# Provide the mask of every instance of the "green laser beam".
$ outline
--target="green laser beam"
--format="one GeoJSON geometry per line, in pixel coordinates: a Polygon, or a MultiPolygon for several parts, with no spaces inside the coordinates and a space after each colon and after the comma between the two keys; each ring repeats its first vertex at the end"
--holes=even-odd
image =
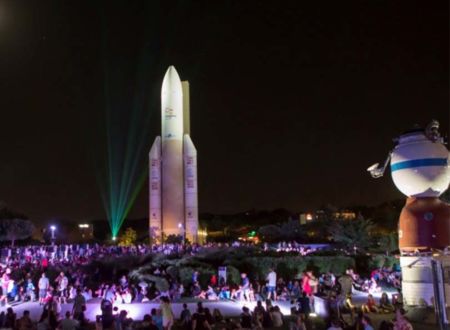
{"type": "Polygon", "coordinates": [[[150,89],[146,81],[151,59],[148,51],[151,45],[147,40],[144,46],[138,64],[130,70],[129,60],[121,62],[119,57],[114,57],[112,53],[108,51],[106,16],[102,15],[102,30],[103,36],[102,40],[103,58],[102,63],[104,78],[103,88],[104,104],[104,132],[103,139],[106,145],[96,156],[102,156],[96,167],[97,173],[97,182],[100,186],[102,202],[107,216],[112,236],[117,237],[121,227],[133,206],[147,178],[147,150],[149,146],[147,138],[152,115],[152,112],[147,109],[145,100],[150,89]],[[127,95],[125,86],[127,74],[134,69],[134,92],[131,96],[127,95]]]}

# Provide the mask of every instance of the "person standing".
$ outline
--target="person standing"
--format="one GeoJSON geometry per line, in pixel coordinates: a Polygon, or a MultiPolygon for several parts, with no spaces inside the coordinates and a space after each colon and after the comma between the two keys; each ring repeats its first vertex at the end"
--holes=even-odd
{"type": "Polygon", "coordinates": [[[186,303],[183,304],[183,309],[180,316],[180,321],[183,329],[187,330],[191,330],[192,328],[191,323],[193,322],[191,321],[192,317],[190,310],[188,308],[186,303]]]}
{"type": "Polygon", "coordinates": [[[73,313],[74,319],[81,321],[80,320],[80,319],[83,314],[83,310],[86,304],[86,300],[84,296],[82,295],[81,291],[82,290],[78,288],[77,291],[77,293],[74,299],[73,308],[73,313]]]}
{"type": "Polygon", "coordinates": [[[57,279],[55,280],[58,286],[59,297],[60,299],[60,303],[64,303],[66,302],[67,292],[68,283],[68,279],[65,275],[64,272],[61,272],[57,279]]]}
{"type": "Polygon", "coordinates": [[[171,330],[172,327],[174,323],[174,316],[172,308],[170,302],[169,298],[166,296],[164,296],[160,298],[162,302],[161,305],[161,311],[163,323],[163,329],[166,330],[171,330]]]}
{"type": "Polygon", "coordinates": [[[269,272],[266,278],[267,284],[267,299],[278,300],[277,299],[276,285],[277,279],[277,275],[273,268],[271,267],[269,272]]]}
{"type": "Polygon", "coordinates": [[[45,273],[42,273],[42,275],[38,282],[39,296],[39,304],[42,305],[44,304],[46,296],[47,296],[47,292],[49,288],[49,280],[46,276],[45,273]]]}
{"type": "Polygon", "coordinates": [[[5,301],[5,303],[8,307],[8,291],[10,284],[11,279],[10,278],[10,272],[11,272],[9,268],[6,268],[6,270],[1,277],[1,290],[2,292],[1,301],[5,301]]]}
{"type": "Polygon", "coordinates": [[[247,301],[251,298],[249,298],[250,284],[249,278],[248,278],[246,273],[242,273],[241,276],[242,281],[241,283],[240,292],[241,296],[240,297],[239,296],[240,300],[244,300],[241,298],[245,298],[243,299],[247,301]]]}
{"type": "Polygon", "coordinates": [[[338,281],[341,287],[341,294],[344,298],[347,295],[352,293],[353,279],[353,278],[351,275],[351,269],[349,269],[345,272],[347,273],[343,275],[338,279],[338,281]]]}
{"type": "Polygon", "coordinates": [[[312,295],[312,291],[309,280],[310,280],[310,277],[308,276],[308,272],[304,272],[302,279],[302,288],[303,292],[307,294],[308,296],[308,297],[312,295]]]}

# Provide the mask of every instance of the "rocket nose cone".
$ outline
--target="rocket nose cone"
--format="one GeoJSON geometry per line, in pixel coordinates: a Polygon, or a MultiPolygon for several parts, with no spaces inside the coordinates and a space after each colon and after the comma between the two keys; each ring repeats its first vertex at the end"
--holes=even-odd
{"type": "Polygon", "coordinates": [[[180,82],[181,84],[181,81],[177,71],[176,70],[174,66],[171,66],[167,69],[166,73],[164,77],[163,84],[166,83],[173,83],[180,82]]]}
{"type": "Polygon", "coordinates": [[[163,80],[162,89],[162,93],[166,93],[179,92],[181,93],[182,87],[181,81],[177,71],[176,70],[174,66],[170,66],[167,70],[163,80]]]}

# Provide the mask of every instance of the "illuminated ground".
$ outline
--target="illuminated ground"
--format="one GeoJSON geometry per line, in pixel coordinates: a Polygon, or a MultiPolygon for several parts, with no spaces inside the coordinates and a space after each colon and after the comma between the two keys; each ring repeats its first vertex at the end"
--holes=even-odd
{"type": "MultiPolygon", "coordinates": [[[[242,311],[242,307],[245,305],[253,309],[256,303],[252,302],[248,303],[227,301],[222,301],[218,302],[203,302],[204,307],[208,307],[211,311],[216,308],[220,310],[224,316],[238,316],[242,311]]],[[[133,303],[131,304],[118,304],[116,305],[119,309],[128,311],[128,316],[136,320],[142,320],[145,314],[150,314],[151,308],[159,308],[159,303],[133,303]]],[[[42,307],[37,303],[31,302],[27,302],[12,306],[18,317],[20,317],[24,310],[30,310],[32,320],[38,320],[42,312],[42,307]]],[[[95,320],[96,315],[101,315],[100,304],[100,300],[94,300],[87,303],[86,317],[91,321],[95,320]]],[[[290,315],[290,307],[289,302],[280,302],[276,304],[279,305],[284,315],[290,315]]],[[[182,303],[173,303],[172,307],[176,317],[178,318],[182,309],[182,303]]],[[[72,304],[62,304],[62,316],[67,310],[72,311],[72,304]]],[[[196,310],[198,304],[194,302],[187,304],[192,313],[196,310]]],[[[8,307],[1,307],[0,311],[4,311],[8,307]]]]}
{"type": "MultiPolygon", "coordinates": [[[[211,310],[218,308],[225,317],[235,317],[240,315],[242,307],[245,305],[253,309],[256,303],[254,302],[249,303],[228,301],[220,301],[218,302],[203,302],[203,305],[211,310]]],[[[145,314],[150,314],[151,309],[160,307],[158,303],[136,303],[132,304],[117,304],[118,309],[128,311],[128,315],[135,320],[142,320],[145,314]]],[[[37,303],[33,303],[27,302],[12,306],[18,317],[21,316],[24,310],[29,310],[34,321],[38,320],[42,311],[42,307],[37,303]]],[[[88,302],[86,316],[90,321],[95,321],[95,316],[100,314],[100,301],[97,299],[88,302]]],[[[413,321],[414,329],[429,330],[436,329],[433,312],[428,315],[428,321],[413,321]]],[[[395,316],[392,314],[369,314],[377,328],[382,320],[391,320],[395,316]]],[[[283,314],[286,316],[290,315],[290,302],[275,302],[280,308],[283,314]]],[[[361,305],[366,299],[367,294],[356,292],[353,294],[355,305],[361,305]]],[[[179,318],[182,307],[182,303],[173,303],[172,305],[176,318],[179,318]]],[[[326,329],[325,323],[319,319],[315,318],[314,324],[316,329],[326,329]]],[[[72,309],[72,304],[64,304],[62,307],[62,315],[67,311],[72,309]]],[[[188,308],[193,312],[197,309],[197,302],[188,303],[188,308]]],[[[344,315],[345,320],[350,323],[349,315],[344,315]]],[[[0,311],[6,310],[6,307],[1,307],[0,311]]],[[[318,306],[318,313],[320,313],[321,306],[318,306]]],[[[377,294],[374,299],[378,300],[377,294]]]]}
{"type": "MultiPolygon", "coordinates": [[[[213,309],[218,308],[225,317],[232,317],[240,315],[243,306],[248,306],[252,311],[257,302],[225,301],[210,302],[204,301],[203,305],[213,311],[213,309]]],[[[159,303],[150,303],[115,304],[119,309],[128,311],[128,316],[136,320],[141,320],[145,314],[150,314],[151,308],[159,308],[159,303]]],[[[30,310],[32,320],[38,320],[42,311],[42,307],[38,303],[30,302],[22,303],[12,306],[18,317],[20,317],[24,310],[30,310]]],[[[101,314],[100,307],[100,299],[93,299],[87,303],[86,317],[91,321],[95,320],[96,315],[101,314]]],[[[290,315],[290,302],[284,301],[278,301],[273,305],[278,305],[284,315],[290,315]]],[[[355,293],[353,297],[356,304],[362,304],[366,298],[366,294],[362,293],[355,293]]],[[[172,306],[176,317],[178,318],[182,309],[182,303],[173,303],[172,306]]],[[[67,310],[72,311],[72,304],[63,304],[61,315],[63,315],[67,310]]],[[[188,307],[193,314],[197,307],[197,302],[189,302],[188,307]]],[[[322,305],[318,300],[317,307],[318,314],[322,314],[323,310],[322,305]]],[[[4,311],[8,307],[1,307],[0,311],[4,311]]]]}

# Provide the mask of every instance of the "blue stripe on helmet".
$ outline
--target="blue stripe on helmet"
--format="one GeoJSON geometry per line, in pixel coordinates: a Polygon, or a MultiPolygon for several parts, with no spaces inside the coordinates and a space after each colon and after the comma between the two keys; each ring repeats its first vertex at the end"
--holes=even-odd
{"type": "Polygon", "coordinates": [[[391,164],[391,172],[404,169],[420,167],[435,166],[447,166],[448,164],[448,159],[446,158],[426,158],[424,159],[419,159],[404,161],[393,164],[391,164]]]}

